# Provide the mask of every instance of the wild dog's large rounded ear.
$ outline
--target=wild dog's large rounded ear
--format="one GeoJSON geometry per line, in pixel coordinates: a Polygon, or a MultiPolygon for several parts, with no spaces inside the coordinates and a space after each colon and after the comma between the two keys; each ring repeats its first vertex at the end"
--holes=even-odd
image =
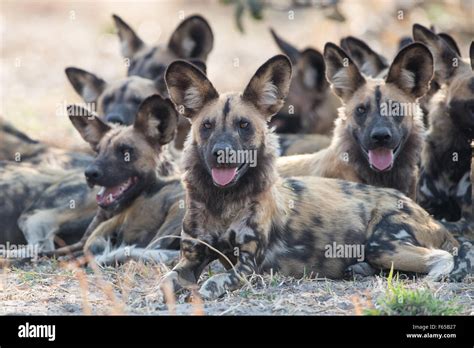
{"type": "Polygon", "coordinates": [[[96,150],[97,146],[104,135],[106,133],[110,130],[110,126],[105,123],[97,116],[86,109],[82,107],[75,105],[69,105],[67,108],[69,118],[73,125],[80,134],[83,139],[90,144],[93,149],[96,150]]]}
{"type": "Polygon", "coordinates": [[[270,31],[276,43],[282,52],[287,55],[290,59],[293,65],[295,65],[300,57],[300,53],[298,49],[277,35],[275,31],[271,28],[270,27],[270,31]]]}
{"type": "Polygon", "coordinates": [[[461,52],[456,42],[452,36],[446,33],[438,33],[437,35],[443,39],[456,54],[460,57],[461,57],[461,52]]]}
{"type": "Polygon", "coordinates": [[[471,69],[474,70],[474,41],[472,41],[470,45],[469,53],[470,59],[471,69]]]}
{"type": "Polygon", "coordinates": [[[134,124],[134,128],[144,134],[146,138],[153,142],[157,142],[162,145],[169,143],[173,140],[177,127],[178,119],[178,115],[172,103],[169,99],[163,99],[160,95],[156,94],[147,98],[140,104],[134,124]]]}
{"type": "Polygon", "coordinates": [[[165,73],[165,79],[169,95],[180,114],[191,119],[197,113],[209,102],[219,97],[219,95],[204,73],[198,68],[189,62],[178,60],[170,64],[165,73]]]}
{"type": "Polygon", "coordinates": [[[457,67],[463,63],[460,57],[450,46],[445,40],[427,28],[416,23],[413,27],[413,36],[415,41],[425,44],[429,49],[434,59],[434,64],[435,80],[440,84],[441,84],[449,80],[454,74],[457,67]]]}
{"type": "Polygon", "coordinates": [[[192,59],[187,59],[187,61],[199,68],[203,73],[207,75],[207,68],[206,63],[202,60],[201,59],[191,58],[192,59]]]}
{"type": "Polygon", "coordinates": [[[414,43],[407,46],[398,53],[390,67],[386,80],[385,80],[388,85],[390,83],[395,85],[400,89],[407,94],[418,98],[426,94],[430,86],[430,81],[433,75],[433,58],[428,48],[424,45],[420,43],[414,43]]]}
{"type": "Polygon", "coordinates": [[[297,74],[296,78],[300,79],[302,83],[306,88],[321,91],[325,90],[329,85],[326,79],[326,68],[323,55],[315,49],[309,48],[304,50],[301,54],[298,64],[299,68],[295,75],[297,74]]]}
{"type": "Polygon", "coordinates": [[[386,59],[374,51],[363,41],[351,36],[342,39],[340,43],[342,49],[349,54],[360,70],[363,74],[374,77],[376,76],[388,66],[386,59]]]}
{"type": "Polygon", "coordinates": [[[242,95],[242,99],[252,103],[263,115],[267,119],[276,114],[284,105],[284,100],[288,94],[291,80],[292,68],[289,58],[284,55],[276,55],[263,64],[256,72],[246,87],[242,95]]]}
{"type": "Polygon", "coordinates": [[[143,42],[130,26],[126,23],[117,15],[113,14],[112,16],[116,27],[120,42],[121,46],[121,53],[124,58],[132,58],[139,50],[145,46],[144,42],[143,42]]]}
{"type": "Polygon", "coordinates": [[[69,67],[64,70],[70,82],[77,93],[82,97],[85,102],[90,103],[96,102],[99,97],[105,89],[107,85],[105,81],[93,74],[81,69],[73,67],[69,67]]]}
{"type": "Polygon", "coordinates": [[[191,58],[198,58],[202,60],[206,60],[208,55],[213,48],[214,38],[212,30],[209,24],[202,16],[195,15],[184,19],[176,29],[169,40],[168,47],[171,50],[180,58],[186,59],[191,58]]]}
{"type": "Polygon", "coordinates": [[[357,89],[364,85],[366,81],[359,71],[356,65],[348,55],[348,54],[336,45],[332,43],[326,43],[324,50],[324,57],[326,65],[326,74],[327,78],[332,84],[334,92],[344,101],[350,99],[357,89]]]}

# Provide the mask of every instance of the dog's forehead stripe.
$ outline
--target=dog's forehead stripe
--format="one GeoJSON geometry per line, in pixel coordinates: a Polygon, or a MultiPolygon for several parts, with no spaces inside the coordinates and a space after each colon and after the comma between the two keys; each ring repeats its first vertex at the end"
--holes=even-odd
{"type": "Polygon", "coordinates": [[[375,88],[375,104],[378,111],[379,113],[380,111],[382,95],[381,90],[379,85],[378,84],[375,88]]]}

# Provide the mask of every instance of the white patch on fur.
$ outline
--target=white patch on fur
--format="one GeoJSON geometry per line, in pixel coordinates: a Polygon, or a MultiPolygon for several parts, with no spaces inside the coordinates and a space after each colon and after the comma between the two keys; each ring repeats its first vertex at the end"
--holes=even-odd
{"type": "Polygon", "coordinates": [[[85,101],[89,103],[94,102],[99,96],[96,89],[91,87],[87,85],[85,85],[82,90],[82,96],[85,101]]]}
{"type": "Polygon", "coordinates": [[[410,89],[414,88],[416,83],[415,74],[412,72],[405,69],[401,69],[400,74],[400,79],[401,83],[405,88],[410,89]]]}
{"type": "Polygon", "coordinates": [[[117,248],[114,248],[111,242],[107,241],[106,247],[102,253],[95,256],[95,261],[100,265],[114,265],[117,263],[123,263],[128,260],[131,259],[138,261],[160,263],[167,264],[176,260],[179,256],[179,250],[157,249],[152,249],[136,247],[135,245],[122,245],[117,248]]]}
{"type": "Polygon", "coordinates": [[[313,88],[317,87],[315,85],[318,75],[317,71],[316,70],[311,68],[308,68],[304,70],[303,78],[303,82],[306,87],[309,88],[313,88]]]}
{"type": "Polygon", "coordinates": [[[183,40],[182,41],[182,45],[181,45],[185,55],[189,57],[193,51],[196,45],[196,42],[189,37],[187,37],[183,40]]]}
{"type": "Polygon", "coordinates": [[[405,230],[401,229],[403,230],[401,230],[396,234],[394,234],[394,237],[398,239],[402,239],[411,237],[410,236],[409,233],[405,230]]]}
{"type": "Polygon", "coordinates": [[[269,106],[277,104],[278,100],[279,100],[278,95],[278,89],[276,85],[271,81],[266,81],[268,82],[265,82],[262,89],[261,96],[259,101],[261,105],[269,106]]]}
{"type": "Polygon", "coordinates": [[[454,266],[454,260],[453,255],[446,251],[438,249],[432,249],[426,257],[426,262],[429,270],[427,278],[431,280],[436,281],[443,277],[447,275],[453,270],[454,266]]]}
{"type": "Polygon", "coordinates": [[[459,182],[457,186],[456,196],[459,197],[463,197],[467,194],[468,190],[471,190],[470,173],[469,171],[465,173],[459,182]]]}
{"type": "Polygon", "coordinates": [[[348,75],[345,69],[342,69],[335,73],[331,80],[333,87],[333,88],[337,89],[348,90],[352,90],[352,85],[351,80],[348,75]]]}
{"type": "Polygon", "coordinates": [[[55,249],[54,242],[54,237],[57,230],[57,220],[54,214],[51,210],[41,210],[29,215],[22,215],[18,220],[18,225],[29,245],[38,245],[39,251],[52,251],[55,249]]]}
{"type": "Polygon", "coordinates": [[[193,86],[192,86],[187,89],[186,90],[184,96],[183,103],[185,107],[192,110],[196,110],[200,108],[202,105],[202,99],[201,94],[198,88],[193,86]]]}
{"type": "Polygon", "coordinates": [[[427,197],[432,198],[434,197],[433,193],[430,191],[426,183],[426,181],[423,181],[423,183],[421,187],[420,186],[420,191],[427,197]]]}
{"type": "Polygon", "coordinates": [[[158,126],[159,126],[161,121],[160,120],[155,118],[153,115],[148,115],[147,120],[147,128],[146,132],[148,137],[154,138],[158,136],[159,135],[159,131],[158,126]]]}

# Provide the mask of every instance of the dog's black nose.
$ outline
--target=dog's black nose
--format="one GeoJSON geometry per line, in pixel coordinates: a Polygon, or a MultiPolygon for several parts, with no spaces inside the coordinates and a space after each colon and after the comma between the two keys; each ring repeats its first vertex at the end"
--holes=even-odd
{"type": "Polygon", "coordinates": [[[376,127],[378,128],[374,128],[370,134],[371,139],[377,144],[379,145],[383,145],[387,143],[392,139],[392,135],[390,129],[386,127],[376,127]]]}
{"type": "Polygon", "coordinates": [[[125,121],[122,115],[118,114],[110,114],[106,116],[106,121],[109,123],[113,123],[121,125],[125,123],[125,121]]]}
{"type": "Polygon", "coordinates": [[[89,165],[91,166],[87,167],[84,173],[87,181],[94,181],[99,179],[101,178],[103,174],[102,170],[100,170],[100,168],[94,165],[89,165]]]}
{"type": "Polygon", "coordinates": [[[224,156],[226,152],[226,148],[228,152],[229,151],[232,149],[231,145],[230,145],[226,143],[219,142],[214,145],[212,149],[212,153],[215,157],[224,156]]]}

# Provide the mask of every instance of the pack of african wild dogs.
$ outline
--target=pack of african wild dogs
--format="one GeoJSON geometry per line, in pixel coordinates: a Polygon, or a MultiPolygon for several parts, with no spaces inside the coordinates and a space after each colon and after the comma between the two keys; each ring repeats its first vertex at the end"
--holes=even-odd
{"type": "Polygon", "coordinates": [[[414,23],[411,38],[402,40],[397,55],[388,58],[372,49],[365,41],[349,36],[336,43],[327,42],[321,52],[314,48],[298,49],[270,28],[271,36],[282,54],[262,58],[262,63],[241,92],[217,91],[206,73],[206,61],[214,46],[214,34],[207,20],[198,14],[183,19],[166,43],[154,45],[144,42],[121,17],[113,15],[123,58],[129,63],[127,77],[107,82],[98,75],[73,66],[64,70],[73,88],[85,102],[66,108],[71,124],[90,147],[90,151],[56,148],[35,140],[6,122],[0,123],[2,138],[0,149],[0,220],[2,224],[0,244],[36,246],[42,258],[84,259],[111,267],[131,259],[170,265],[171,270],[159,280],[162,287],[175,292],[196,285],[204,268],[218,259],[227,271],[210,276],[199,288],[199,295],[208,300],[239,288],[249,275],[276,272],[287,276],[341,279],[367,277],[388,269],[420,274],[431,280],[461,281],[474,270],[474,235],[472,143],[474,135],[474,44],[470,44],[469,57],[463,55],[452,36],[414,23]],[[364,248],[363,259],[348,252],[335,256],[327,251],[338,246],[349,252],[354,245],[364,248]]]}

